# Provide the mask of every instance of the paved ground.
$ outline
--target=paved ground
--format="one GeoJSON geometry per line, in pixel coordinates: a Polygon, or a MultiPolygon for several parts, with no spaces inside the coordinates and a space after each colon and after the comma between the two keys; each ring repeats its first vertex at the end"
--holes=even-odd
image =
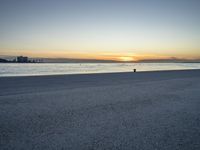
{"type": "Polygon", "coordinates": [[[200,70],[192,71],[176,71],[137,73],[104,74],[92,75],[77,75],[55,76],[31,77],[14,77],[0,78],[0,149],[18,149],[22,150],[33,149],[75,149],[115,149],[156,150],[154,149],[163,150],[200,150],[200,70]]]}

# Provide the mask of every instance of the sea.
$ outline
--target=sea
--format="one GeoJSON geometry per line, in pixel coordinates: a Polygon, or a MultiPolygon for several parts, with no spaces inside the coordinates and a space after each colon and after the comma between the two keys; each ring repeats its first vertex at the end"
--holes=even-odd
{"type": "Polygon", "coordinates": [[[101,73],[122,72],[132,72],[135,68],[137,72],[147,71],[151,71],[172,70],[183,70],[196,69],[200,69],[200,63],[1,63],[0,66],[0,77],[11,76],[32,76],[47,75],[51,75],[72,74],[82,74],[101,73]]]}

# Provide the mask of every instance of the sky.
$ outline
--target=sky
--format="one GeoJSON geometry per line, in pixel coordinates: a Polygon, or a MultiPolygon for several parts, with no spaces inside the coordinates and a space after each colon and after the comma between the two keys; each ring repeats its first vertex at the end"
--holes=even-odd
{"type": "Polygon", "coordinates": [[[132,60],[151,59],[163,59],[175,57],[177,58],[196,59],[200,58],[200,0],[0,0],[0,55],[25,55],[33,57],[67,58],[106,59],[128,61],[132,60]]]}

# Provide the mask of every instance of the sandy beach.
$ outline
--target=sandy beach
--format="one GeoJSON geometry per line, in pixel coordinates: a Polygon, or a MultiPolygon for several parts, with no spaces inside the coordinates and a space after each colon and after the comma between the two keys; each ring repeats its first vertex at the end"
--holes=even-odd
{"type": "Polygon", "coordinates": [[[151,72],[95,74],[73,75],[32,76],[28,77],[0,77],[0,150],[7,150],[14,149],[19,150],[29,150],[33,149],[40,150],[49,149],[90,150],[94,149],[103,150],[101,149],[136,150],[200,150],[200,70],[188,70],[186,71],[163,71],[151,72]]]}

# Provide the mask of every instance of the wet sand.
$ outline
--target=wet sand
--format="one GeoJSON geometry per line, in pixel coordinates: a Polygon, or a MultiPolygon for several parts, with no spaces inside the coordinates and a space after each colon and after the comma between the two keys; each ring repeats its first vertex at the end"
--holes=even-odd
{"type": "Polygon", "coordinates": [[[190,150],[200,150],[200,70],[189,70],[187,71],[168,71],[148,72],[126,73],[93,74],[77,75],[62,75],[22,77],[0,77],[0,149],[4,150],[7,149],[67,149],[73,150],[82,149],[118,149],[153,150],[158,149],[167,150],[171,149],[190,150]]]}

